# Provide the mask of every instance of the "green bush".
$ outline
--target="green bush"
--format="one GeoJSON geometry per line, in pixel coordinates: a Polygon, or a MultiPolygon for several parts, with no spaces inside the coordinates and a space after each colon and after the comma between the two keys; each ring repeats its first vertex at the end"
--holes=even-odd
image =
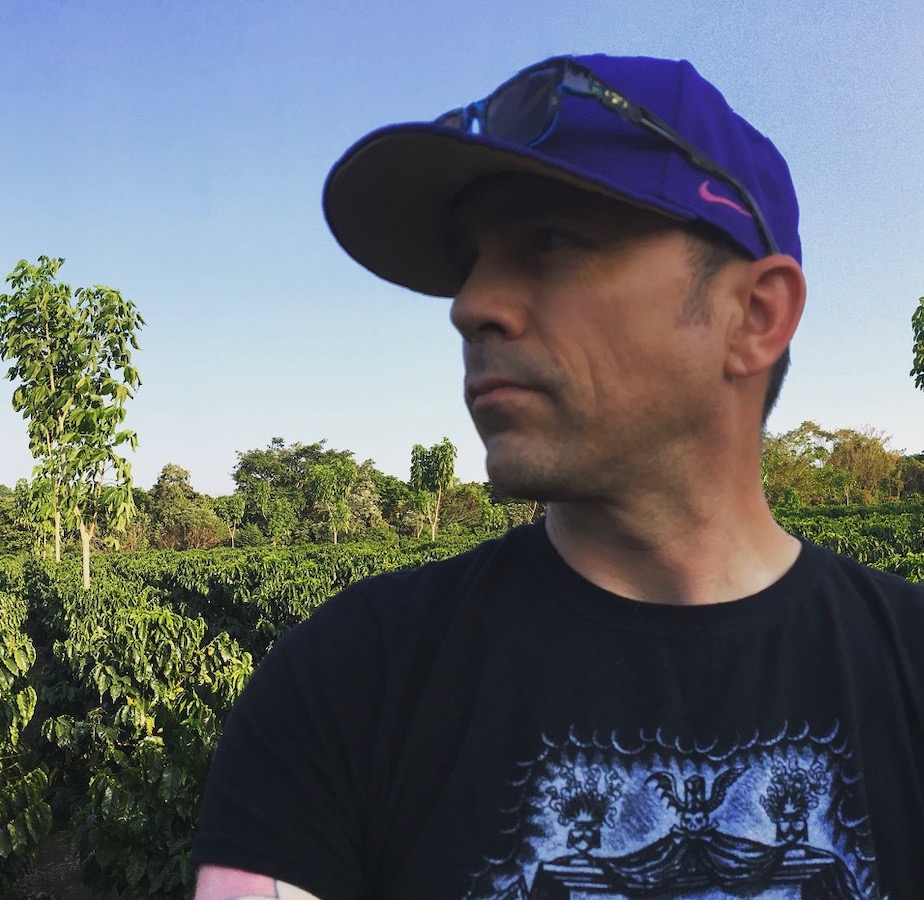
{"type": "Polygon", "coordinates": [[[26,606],[22,597],[4,591],[0,592],[0,889],[4,897],[16,897],[15,884],[18,878],[32,866],[41,843],[51,828],[51,809],[46,799],[48,781],[46,771],[39,763],[34,752],[22,742],[23,731],[33,717],[37,699],[36,691],[26,678],[35,661],[35,650],[31,641],[21,628],[26,618],[26,606]]]}
{"type": "MultiPolygon", "coordinates": [[[[383,539],[360,544],[202,551],[152,551],[94,556],[90,590],[82,589],[79,558],[66,558],[60,565],[33,559],[8,577],[22,585],[38,632],[49,649],[41,695],[49,714],[41,729],[43,769],[28,768],[30,778],[16,796],[27,790],[33,807],[41,791],[70,830],[81,858],[83,877],[98,898],[185,898],[192,887],[187,862],[207,768],[228,712],[261,658],[279,635],[349,583],[378,571],[414,566],[466,549],[476,541],[470,537],[436,542],[416,541],[402,547],[383,539]]],[[[50,813],[45,801],[42,820],[22,818],[20,851],[35,847],[50,813]]],[[[25,603],[18,607],[19,622],[25,619],[25,603]]]]}

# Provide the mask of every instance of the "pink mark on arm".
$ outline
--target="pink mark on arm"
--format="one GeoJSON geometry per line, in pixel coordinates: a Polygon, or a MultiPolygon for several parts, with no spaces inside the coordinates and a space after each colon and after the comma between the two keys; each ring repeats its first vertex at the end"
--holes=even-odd
{"type": "Polygon", "coordinates": [[[260,900],[260,898],[278,898],[278,900],[320,900],[316,896],[300,889],[267,876],[236,869],[212,865],[204,865],[199,869],[195,895],[195,900],[260,900]]]}
{"type": "Polygon", "coordinates": [[[195,900],[235,900],[245,895],[256,897],[274,898],[279,897],[272,877],[219,866],[205,865],[199,870],[196,887],[195,900]]]}

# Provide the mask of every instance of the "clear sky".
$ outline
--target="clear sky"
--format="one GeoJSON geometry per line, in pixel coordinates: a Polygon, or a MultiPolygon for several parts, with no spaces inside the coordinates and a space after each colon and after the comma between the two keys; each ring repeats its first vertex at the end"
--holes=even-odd
{"type": "MultiPolygon", "coordinates": [[[[593,52],[687,58],[721,88],[733,106],[774,140],[788,159],[800,197],[809,303],[793,349],[793,369],[769,430],[783,432],[810,418],[829,428],[875,426],[892,435],[895,449],[924,451],[924,398],[911,381],[911,314],[924,290],[924,5],[918,0],[454,0],[254,0],[250,2],[199,0],[1,0],[0,16],[0,277],[42,254],[67,258],[60,275],[75,286],[105,283],[135,301],[147,323],[136,359],[143,381],[128,416],[141,441],[133,462],[137,484],[149,488],[166,462],[189,468],[195,488],[210,494],[228,493],[237,452],[266,446],[273,436],[352,450],[385,471],[407,479],[411,445],[449,439],[459,447],[457,474],[466,481],[484,479],[481,445],[462,405],[459,340],[447,322],[448,304],[381,283],[346,257],[328,234],[319,208],[326,170],[356,138],[386,122],[426,119],[487,93],[519,68],[554,54],[593,52]]],[[[0,483],[10,485],[31,472],[24,423],[10,407],[12,384],[0,380],[0,483]]]]}

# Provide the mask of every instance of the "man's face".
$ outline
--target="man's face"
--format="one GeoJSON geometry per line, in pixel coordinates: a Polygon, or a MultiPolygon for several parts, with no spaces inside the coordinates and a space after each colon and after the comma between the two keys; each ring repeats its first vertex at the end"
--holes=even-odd
{"type": "Polygon", "coordinates": [[[505,176],[480,183],[465,193],[449,219],[447,236],[464,281],[452,305],[451,320],[463,337],[466,403],[486,447],[488,475],[498,487],[511,495],[553,501],[607,499],[628,479],[670,477],[669,459],[708,429],[715,416],[717,386],[723,377],[724,347],[722,329],[713,322],[708,299],[698,297],[688,235],[663,216],[533,177],[505,176]]]}

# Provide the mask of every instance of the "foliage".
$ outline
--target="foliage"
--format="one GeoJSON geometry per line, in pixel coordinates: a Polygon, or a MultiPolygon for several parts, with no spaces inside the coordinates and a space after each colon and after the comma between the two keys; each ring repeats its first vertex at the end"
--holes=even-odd
{"type": "MultiPolygon", "coordinates": [[[[164,550],[94,556],[92,588],[82,589],[78,559],[66,557],[60,565],[37,558],[0,564],[0,588],[18,596],[16,624],[24,620],[27,600],[36,634],[51,651],[39,690],[48,715],[41,727],[43,767],[28,766],[30,799],[49,821],[49,805],[71,830],[81,857],[83,877],[96,897],[187,897],[191,887],[187,860],[208,765],[227,713],[259,661],[278,636],[352,581],[379,571],[417,565],[470,548],[477,539],[471,536],[438,542],[411,542],[402,548],[389,541],[248,550],[164,550]]],[[[41,830],[18,831],[22,853],[33,853],[41,830]]],[[[0,700],[7,700],[19,691],[0,690],[0,700]]]]}
{"type": "Polygon", "coordinates": [[[0,484],[0,554],[16,553],[27,550],[38,543],[32,527],[32,517],[28,515],[28,482],[21,478],[13,490],[0,484]]]}
{"type": "Polygon", "coordinates": [[[231,542],[231,547],[234,548],[236,532],[243,519],[246,503],[244,496],[238,492],[234,494],[215,498],[212,505],[215,513],[218,517],[227,527],[231,542]]]}
{"type": "Polygon", "coordinates": [[[414,506],[424,517],[431,530],[431,539],[435,541],[438,528],[443,494],[454,484],[454,469],[457,453],[457,449],[445,436],[441,442],[426,449],[418,443],[412,447],[410,488],[414,493],[414,506]]]}
{"type": "Polygon", "coordinates": [[[789,509],[837,503],[866,505],[898,497],[903,489],[902,473],[904,456],[888,448],[888,435],[871,427],[858,432],[850,429],[826,430],[808,420],[795,429],[784,434],[764,436],[761,460],[761,472],[765,493],[772,509],[789,509]]]}
{"type": "Polygon", "coordinates": [[[52,648],[67,681],[80,687],[78,694],[63,695],[72,711],[49,718],[43,725],[54,790],[62,792],[83,862],[84,879],[99,897],[182,896],[190,887],[186,863],[204,777],[225,715],[253,671],[253,660],[225,633],[210,635],[204,618],[185,616],[160,602],[157,590],[145,583],[145,572],[123,572],[119,578],[101,576],[98,565],[92,591],[77,589],[76,580],[60,571],[51,575],[32,569],[38,596],[44,600],[50,635],[67,634],[66,640],[56,640],[52,648]]]}
{"type": "MultiPolygon", "coordinates": [[[[49,804],[69,824],[82,860],[84,878],[98,898],[185,897],[191,886],[187,860],[208,763],[227,712],[259,662],[278,636],[350,583],[377,572],[412,567],[469,549],[479,540],[474,533],[450,537],[444,531],[438,540],[385,540],[279,548],[150,551],[93,556],[93,588],[82,590],[78,561],[70,557],[59,566],[42,559],[0,561],[0,628],[12,637],[4,658],[13,657],[16,674],[0,688],[0,723],[12,723],[21,752],[13,778],[18,787],[0,792],[0,813],[15,820],[21,867],[27,865],[50,819],[49,804]],[[33,672],[31,646],[22,632],[28,603],[37,639],[52,650],[40,685],[23,680],[33,672]],[[43,743],[27,751],[19,736],[38,689],[49,715],[42,725],[43,743]]],[[[924,501],[910,501],[870,507],[845,506],[777,511],[779,521],[790,531],[884,569],[924,582],[924,501]]],[[[474,518],[488,491],[465,489],[454,502],[474,518]]],[[[505,498],[495,498],[492,510],[504,510],[505,498]]]]}
{"type": "Polygon", "coordinates": [[[223,541],[227,533],[227,529],[213,509],[211,501],[195,492],[189,481],[189,471],[173,463],[164,466],[150,493],[149,500],[151,523],[155,545],[162,548],[179,549],[205,549],[216,546],[223,541]]]}
{"type": "Polygon", "coordinates": [[[382,517],[376,493],[376,473],[370,460],[358,466],[352,452],[325,448],[325,440],[310,444],[287,444],[277,436],[266,449],[238,453],[238,463],[232,475],[239,493],[245,497],[245,509],[242,519],[242,537],[247,545],[256,545],[258,535],[252,526],[244,537],[244,529],[249,525],[259,527],[259,533],[275,545],[329,537],[335,544],[347,533],[374,530],[382,524],[382,517]]]}
{"type": "Polygon", "coordinates": [[[500,494],[493,485],[488,484],[487,487],[492,507],[503,511],[503,530],[536,521],[545,515],[545,504],[534,501],[523,501],[500,494]]]}
{"type": "Polygon", "coordinates": [[[322,515],[328,527],[331,539],[336,545],[340,532],[348,528],[352,519],[352,512],[347,498],[358,476],[358,468],[353,460],[339,458],[313,464],[308,470],[308,478],[307,489],[315,507],[322,515]]]}
{"type": "Polygon", "coordinates": [[[39,765],[34,753],[22,741],[23,730],[29,723],[35,711],[37,696],[34,687],[25,680],[35,661],[35,650],[29,638],[21,629],[27,613],[24,598],[14,595],[2,587],[0,591],[0,889],[4,897],[15,896],[15,880],[33,864],[40,844],[51,828],[51,809],[45,798],[48,780],[46,770],[39,765]]]}
{"type": "Polygon", "coordinates": [[[41,488],[33,488],[34,507],[41,517],[53,521],[56,559],[61,560],[61,530],[69,525],[79,530],[84,558],[84,585],[88,584],[90,546],[99,525],[105,523],[112,538],[126,527],[133,509],[129,463],[116,451],[123,443],[135,447],[135,433],[122,427],[126,403],[141,382],[136,369],[131,364],[131,348],[137,349],[136,333],[144,323],[133,303],[114,289],[98,285],[73,291],[70,285],[56,281],[63,260],[42,256],[34,267],[22,259],[7,279],[13,290],[0,296],[0,356],[12,363],[6,377],[19,383],[13,392],[13,406],[27,420],[30,450],[37,461],[34,478],[41,488]]]}
{"type": "Polygon", "coordinates": [[[913,364],[909,374],[914,379],[916,388],[924,390],[924,297],[920,297],[912,318],[913,344],[913,364]]]}
{"type": "Polygon", "coordinates": [[[915,560],[924,553],[924,504],[919,501],[899,504],[886,504],[874,507],[840,507],[777,512],[777,519],[784,528],[828,549],[851,557],[863,563],[895,573],[914,581],[924,581],[924,569],[918,569],[915,560]]]}

